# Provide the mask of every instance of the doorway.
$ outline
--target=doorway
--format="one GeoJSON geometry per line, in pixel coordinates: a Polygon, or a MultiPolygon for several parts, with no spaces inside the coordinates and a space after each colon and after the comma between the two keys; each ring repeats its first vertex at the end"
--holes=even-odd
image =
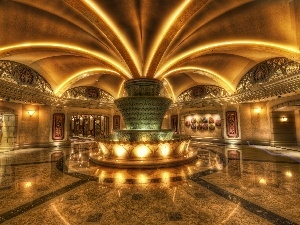
{"type": "Polygon", "coordinates": [[[16,140],[17,122],[16,115],[11,111],[9,109],[3,108],[0,107],[0,148],[3,149],[13,149],[16,142],[16,140]]]}
{"type": "Polygon", "coordinates": [[[72,115],[70,121],[71,138],[72,137],[88,137],[93,138],[102,137],[108,137],[109,133],[109,118],[108,116],[98,115],[89,115],[85,114],[87,115],[72,115]]]}

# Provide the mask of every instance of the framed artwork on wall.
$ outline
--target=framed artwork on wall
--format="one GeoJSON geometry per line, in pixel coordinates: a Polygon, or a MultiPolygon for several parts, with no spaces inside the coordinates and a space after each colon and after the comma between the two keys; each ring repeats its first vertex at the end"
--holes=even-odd
{"type": "Polygon", "coordinates": [[[117,130],[120,129],[120,115],[114,115],[113,118],[113,130],[117,130]]]}
{"type": "Polygon", "coordinates": [[[171,115],[171,125],[174,130],[174,131],[177,135],[178,131],[178,115],[171,115]]]}
{"type": "Polygon", "coordinates": [[[54,113],[53,116],[52,133],[52,139],[55,140],[62,140],[64,139],[65,125],[64,127],[65,121],[65,114],[61,113],[54,113]]]}
{"type": "Polygon", "coordinates": [[[226,129],[228,138],[237,138],[239,137],[238,128],[238,123],[237,112],[235,111],[227,111],[226,114],[226,129]]]}

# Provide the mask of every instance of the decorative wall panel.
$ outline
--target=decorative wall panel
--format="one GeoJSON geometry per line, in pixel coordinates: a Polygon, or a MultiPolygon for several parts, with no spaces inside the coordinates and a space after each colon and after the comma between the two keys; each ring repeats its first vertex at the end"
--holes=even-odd
{"type": "Polygon", "coordinates": [[[178,133],[178,115],[172,115],[171,118],[171,125],[174,130],[175,133],[178,133]]]}
{"type": "Polygon", "coordinates": [[[53,116],[52,134],[52,139],[55,140],[62,140],[64,139],[65,125],[64,127],[65,119],[65,114],[61,113],[54,113],[53,116]]]}
{"type": "Polygon", "coordinates": [[[120,129],[120,115],[114,115],[113,118],[113,130],[117,130],[120,129]]]}
{"type": "Polygon", "coordinates": [[[228,138],[238,138],[239,136],[238,127],[238,123],[237,112],[235,111],[227,111],[226,114],[226,122],[227,134],[228,138]]]}
{"type": "Polygon", "coordinates": [[[221,119],[219,114],[215,114],[207,113],[203,114],[195,113],[197,114],[188,115],[184,117],[184,130],[185,134],[201,137],[209,137],[220,138],[221,136],[221,119]]]}

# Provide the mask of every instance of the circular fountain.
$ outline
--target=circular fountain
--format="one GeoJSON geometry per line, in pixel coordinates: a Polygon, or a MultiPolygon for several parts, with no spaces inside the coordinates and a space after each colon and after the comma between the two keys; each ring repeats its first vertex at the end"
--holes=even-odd
{"type": "Polygon", "coordinates": [[[122,130],[116,130],[108,139],[98,139],[99,151],[91,154],[90,160],[98,164],[109,166],[131,168],[144,168],[163,167],[182,164],[190,161],[196,158],[197,154],[188,148],[191,140],[191,136],[181,135],[175,135],[173,129],[161,129],[163,118],[171,103],[170,99],[159,95],[162,88],[162,82],[155,79],[150,79],[142,78],[129,80],[125,82],[124,87],[129,96],[116,99],[115,103],[122,115],[124,120],[126,129],[122,130]]]}

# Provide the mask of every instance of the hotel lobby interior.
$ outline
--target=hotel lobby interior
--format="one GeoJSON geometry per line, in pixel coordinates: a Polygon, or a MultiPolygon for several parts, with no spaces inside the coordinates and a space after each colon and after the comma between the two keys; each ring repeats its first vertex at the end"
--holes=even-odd
{"type": "Polygon", "coordinates": [[[0,225],[77,225],[82,224],[121,225],[202,224],[209,225],[300,224],[300,0],[44,0],[0,0],[0,203],[0,225]]]}

